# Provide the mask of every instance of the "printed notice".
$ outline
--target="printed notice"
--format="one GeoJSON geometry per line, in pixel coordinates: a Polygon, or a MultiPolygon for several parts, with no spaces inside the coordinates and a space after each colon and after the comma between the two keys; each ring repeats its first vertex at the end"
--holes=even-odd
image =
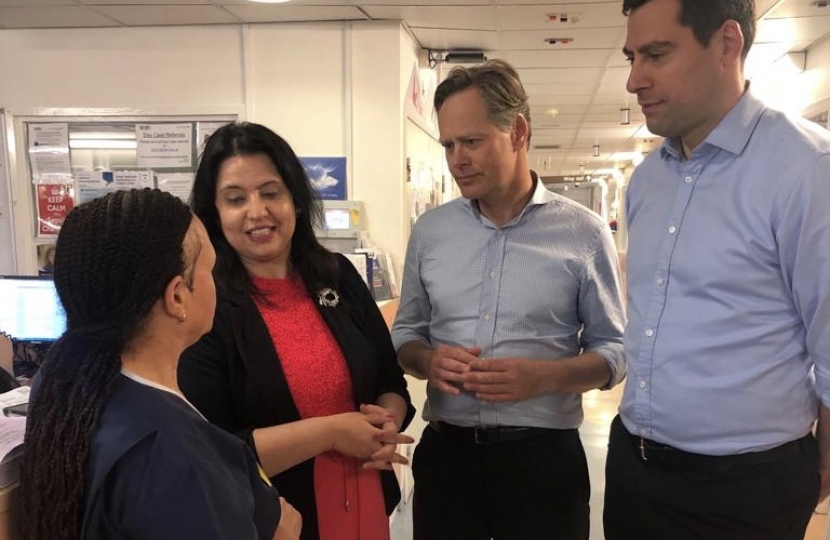
{"type": "Polygon", "coordinates": [[[47,124],[28,124],[29,157],[33,183],[38,184],[50,184],[67,183],[71,181],[71,172],[68,141],[68,123],[49,123],[47,124]]]}
{"type": "Polygon", "coordinates": [[[197,134],[198,150],[201,154],[206,141],[216,130],[230,122],[224,121],[226,122],[199,122],[197,128],[197,134]]]}
{"type": "Polygon", "coordinates": [[[194,173],[162,173],[157,175],[158,188],[163,191],[169,192],[179,198],[186,203],[188,202],[194,179],[194,173]]]}
{"type": "Polygon", "coordinates": [[[74,206],[74,188],[68,184],[40,184],[36,186],[38,218],[38,238],[53,238],[57,236],[66,217],[74,206]]]}
{"type": "Polygon", "coordinates": [[[151,171],[95,171],[93,172],[78,172],[75,176],[79,204],[106,195],[109,191],[119,190],[149,188],[153,188],[153,177],[151,171]]]}
{"type": "Polygon", "coordinates": [[[187,168],[192,167],[192,127],[190,123],[180,124],[136,124],[137,158],[139,167],[156,168],[187,168]]]}

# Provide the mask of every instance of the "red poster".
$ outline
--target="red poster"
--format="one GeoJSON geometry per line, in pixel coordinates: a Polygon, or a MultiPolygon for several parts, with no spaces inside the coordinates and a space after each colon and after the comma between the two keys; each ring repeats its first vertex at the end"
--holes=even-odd
{"type": "Polygon", "coordinates": [[[38,203],[38,237],[53,237],[57,235],[67,215],[74,208],[74,201],[72,185],[66,184],[41,184],[36,186],[38,203]]]}

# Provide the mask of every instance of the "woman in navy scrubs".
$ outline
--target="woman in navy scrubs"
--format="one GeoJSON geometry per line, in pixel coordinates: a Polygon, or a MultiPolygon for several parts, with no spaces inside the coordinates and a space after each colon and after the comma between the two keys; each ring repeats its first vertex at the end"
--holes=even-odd
{"type": "Polygon", "coordinates": [[[298,539],[301,521],[296,511],[282,500],[263,475],[252,452],[244,443],[208,423],[179,392],[176,374],[179,354],[211,328],[216,299],[212,274],[215,254],[201,222],[175,196],[156,190],[118,191],[80,206],[69,214],[57,239],[55,284],[66,313],[67,331],[52,347],[40,372],[27,420],[26,446],[18,495],[20,536],[23,540],[88,539],[298,539]]]}

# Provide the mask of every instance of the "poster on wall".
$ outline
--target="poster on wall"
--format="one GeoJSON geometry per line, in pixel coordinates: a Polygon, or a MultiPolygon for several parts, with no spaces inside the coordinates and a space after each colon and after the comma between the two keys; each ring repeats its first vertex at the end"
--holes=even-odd
{"type": "Polygon", "coordinates": [[[317,191],[321,199],[326,200],[346,200],[347,196],[346,181],[346,157],[299,157],[301,161],[314,189],[317,191]]]}
{"type": "Polygon", "coordinates": [[[80,204],[105,195],[109,192],[115,190],[153,188],[152,171],[91,171],[89,172],[79,172],[75,175],[78,203],[80,204]]]}
{"type": "Polygon", "coordinates": [[[36,186],[37,206],[37,237],[42,238],[56,238],[62,225],[68,214],[74,207],[74,200],[73,187],[69,184],[40,184],[36,186]]]}
{"type": "Polygon", "coordinates": [[[157,175],[158,189],[171,193],[186,203],[188,202],[194,179],[194,173],[189,172],[187,173],[162,173],[157,175]]]}
{"type": "Polygon", "coordinates": [[[197,126],[197,152],[201,155],[205,141],[218,129],[230,122],[199,122],[197,126]]]}
{"type": "Polygon", "coordinates": [[[40,123],[28,125],[28,150],[32,175],[32,181],[36,184],[52,184],[67,183],[71,181],[71,171],[69,153],[68,123],[40,123]]]}
{"type": "Polygon", "coordinates": [[[154,168],[192,168],[192,123],[161,124],[136,124],[135,131],[137,146],[137,160],[139,167],[154,168]]]}

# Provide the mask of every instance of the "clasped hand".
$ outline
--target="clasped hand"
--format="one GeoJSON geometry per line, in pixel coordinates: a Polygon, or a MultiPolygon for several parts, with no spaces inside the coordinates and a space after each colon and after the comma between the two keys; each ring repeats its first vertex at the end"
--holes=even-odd
{"type": "Polygon", "coordinates": [[[391,412],[384,408],[377,405],[365,404],[360,406],[360,411],[337,415],[338,423],[333,449],[347,456],[365,460],[362,468],[369,468],[387,470],[392,470],[392,463],[408,464],[408,460],[396,452],[397,444],[408,444],[415,441],[412,437],[398,432],[398,427],[391,412]]]}
{"type": "Polygon", "coordinates": [[[430,384],[436,388],[457,396],[462,390],[473,393],[477,399],[492,402],[515,402],[524,400],[536,395],[541,391],[540,380],[536,371],[540,363],[520,358],[505,358],[484,360],[480,358],[481,347],[464,348],[439,345],[432,353],[429,361],[428,378],[430,384]]]}

